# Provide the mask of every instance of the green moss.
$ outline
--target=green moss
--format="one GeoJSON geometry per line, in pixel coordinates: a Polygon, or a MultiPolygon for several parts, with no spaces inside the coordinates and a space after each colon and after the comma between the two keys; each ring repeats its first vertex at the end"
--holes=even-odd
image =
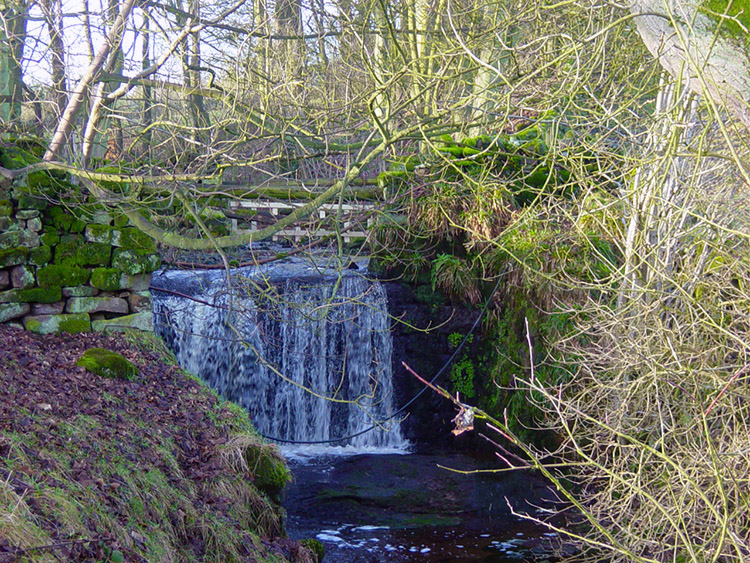
{"type": "Polygon", "coordinates": [[[54,263],[59,265],[72,266],[106,266],[109,262],[111,250],[111,245],[104,243],[96,243],[92,242],[86,243],[82,237],[76,235],[68,239],[64,240],[55,247],[55,252],[54,263]]]}
{"type": "Polygon", "coordinates": [[[91,326],[90,317],[86,314],[69,314],[67,315],[59,315],[63,317],[59,322],[59,332],[65,332],[73,334],[90,331],[91,326]]]}
{"type": "Polygon", "coordinates": [[[325,549],[323,545],[319,540],[315,539],[304,539],[300,541],[300,544],[308,548],[312,554],[314,558],[314,563],[322,563],[325,553],[325,549]]]}
{"type": "Polygon", "coordinates": [[[37,197],[32,196],[27,194],[20,194],[18,198],[18,209],[31,209],[42,210],[46,208],[49,204],[47,200],[43,198],[37,197]]]}
{"type": "Polygon", "coordinates": [[[58,233],[53,231],[49,231],[51,232],[46,232],[41,236],[41,240],[44,245],[54,246],[60,242],[60,237],[58,233]]]}
{"type": "Polygon", "coordinates": [[[124,214],[117,214],[114,218],[113,222],[115,227],[120,228],[124,227],[128,225],[129,221],[128,217],[124,214]]]}
{"type": "Polygon", "coordinates": [[[156,246],[153,239],[135,227],[131,227],[129,228],[123,228],[120,232],[118,246],[127,249],[138,250],[148,252],[155,252],[156,246]]]}
{"type": "Polygon", "coordinates": [[[17,247],[15,248],[11,248],[4,250],[0,250],[0,267],[4,267],[17,265],[25,263],[30,249],[23,247],[17,247]]]}
{"type": "Polygon", "coordinates": [[[290,472],[283,458],[273,444],[256,443],[249,446],[245,451],[245,457],[249,470],[253,476],[254,485],[273,499],[278,500],[280,493],[291,478],[290,472]]]}
{"type": "Polygon", "coordinates": [[[111,252],[111,246],[104,243],[89,243],[78,249],[79,250],[77,254],[78,264],[84,266],[88,265],[95,266],[105,266],[109,264],[111,252]]]}
{"type": "Polygon", "coordinates": [[[80,219],[76,219],[71,223],[70,228],[70,232],[73,233],[79,233],[83,232],[86,226],[86,222],[80,219]]]}
{"type": "Polygon", "coordinates": [[[77,362],[77,366],[86,368],[90,372],[100,376],[105,377],[126,380],[133,380],[138,373],[137,367],[120,354],[101,348],[91,348],[85,352],[77,362]]]}
{"type": "Polygon", "coordinates": [[[66,212],[65,209],[59,206],[55,206],[48,210],[48,215],[50,223],[58,230],[68,232],[72,224],[75,219],[72,215],[66,212]]]}
{"type": "Polygon", "coordinates": [[[102,268],[104,267],[94,269],[91,274],[91,285],[99,289],[106,291],[114,291],[122,288],[120,281],[123,275],[121,270],[114,268],[102,268]]]}
{"type": "Polygon", "coordinates": [[[47,245],[43,245],[36,248],[32,249],[29,253],[28,259],[29,263],[38,266],[43,266],[48,263],[51,259],[52,255],[52,247],[47,245]]]}
{"type": "Polygon", "coordinates": [[[13,209],[13,205],[11,201],[6,199],[7,200],[0,200],[0,217],[8,217],[12,215],[13,209]]]}
{"type": "Polygon", "coordinates": [[[82,268],[57,265],[51,265],[39,269],[37,273],[38,284],[42,287],[63,286],[75,286],[87,284],[91,275],[91,271],[82,268]]]}
{"type": "Polygon", "coordinates": [[[715,22],[721,25],[721,33],[730,38],[739,41],[746,51],[750,51],[750,18],[750,2],[747,0],[703,0],[700,5],[700,11],[706,14],[715,22]]]}
{"type": "Polygon", "coordinates": [[[57,244],[54,249],[54,263],[60,265],[74,266],[77,265],[77,256],[78,248],[84,244],[84,241],[76,238],[74,240],[62,241],[57,244]]]}
{"type": "Polygon", "coordinates": [[[32,288],[16,291],[16,301],[24,303],[54,303],[62,300],[61,286],[56,286],[32,288]]]}

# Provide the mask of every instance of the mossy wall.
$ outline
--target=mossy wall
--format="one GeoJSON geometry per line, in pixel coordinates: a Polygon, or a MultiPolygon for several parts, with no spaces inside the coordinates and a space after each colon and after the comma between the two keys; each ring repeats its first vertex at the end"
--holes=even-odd
{"type": "Polygon", "coordinates": [[[149,290],[150,274],[161,265],[153,240],[127,222],[124,216],[115,216],[91,205],[66,206],[53,204],[46,198],[31,196],[22,189],[7,187],[0,190],[0,323],[14,323],[39,333],[113,330],[124,327],[153,330],[149,290]]]}

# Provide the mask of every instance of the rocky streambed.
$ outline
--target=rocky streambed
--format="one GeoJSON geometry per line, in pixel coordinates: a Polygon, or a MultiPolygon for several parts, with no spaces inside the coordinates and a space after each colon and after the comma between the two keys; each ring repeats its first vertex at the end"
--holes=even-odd
{"type": "MultiPolygon", "coordinates": [[[[288,530],[293,538],[317,537],[326,547],[326,562],[418,562],[468,561],[501,563],[524,561],[539,563],[557,561],[574,551],[574,547],[549,529],[524,517],[549,520],[559,507],[553,494],[542,480],[527,471],[493,473],[476,471],[497,469],[500,464],[454,453],[440,454],[436,453],[302,457],[298,452],[286,452],[295,476],[286,493],[285,506],[288,512],[288,530]]],[[[554,517],[557,524],[561,524],[561,517],[554,517]]]]}

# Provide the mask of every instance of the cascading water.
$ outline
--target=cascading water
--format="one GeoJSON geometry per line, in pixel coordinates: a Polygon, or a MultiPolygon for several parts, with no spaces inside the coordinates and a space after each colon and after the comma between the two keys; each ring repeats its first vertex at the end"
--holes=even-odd
{"type": "Polygon", "coordinates": [[[360,448],[404,448],[406,444],[401,435],[398,421],[390,418],[393,411],[393,391],[391,377],[391,339],[385,292],[379,283],[347,269],[337,276],[310,276],[311,271],[279,267],[264,270],[253,268],[236,270],[228,284],[225,272],[188,272],[168,271],[153,275],[152,286],[166,291],[153,290],[156,331],[175,353],[181,366],[200,377],[223,396],[237,402],[248,410],[258,430],[267,436],[293,442],[320,442],[345,438],[330,445],[360,448]]]}

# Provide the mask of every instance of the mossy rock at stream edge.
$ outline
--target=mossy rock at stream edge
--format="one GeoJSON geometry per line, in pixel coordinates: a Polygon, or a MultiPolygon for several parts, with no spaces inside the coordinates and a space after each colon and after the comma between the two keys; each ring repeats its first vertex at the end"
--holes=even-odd
{"type": "Polygon", "coordinates": [[[283,458],[274,445],[259,443],[248,445],[244,453],[248,468],[253,477],[253,484],[259,489],[265,493],[273,500],[278,501],[281,492],[291,478],[291,474],[283,458]]]}
{"type": "Polygon", "coordinates": [[[85,352],[78,361],[76,365],[85,368],[92,373],[104,377],[126,380],[133,380],[138,373],[138,368],[120,354],[101,348],[91,348],[85,352]]]}
{"type": "Polygon", "coordinates": [[[314,563],[320,563],[323,561],[325,553],[325,549],[321,541],[314,539],[304,539],[300,540],[300,544],[308,548],[314,557],[315,558],[314,563]]]}

